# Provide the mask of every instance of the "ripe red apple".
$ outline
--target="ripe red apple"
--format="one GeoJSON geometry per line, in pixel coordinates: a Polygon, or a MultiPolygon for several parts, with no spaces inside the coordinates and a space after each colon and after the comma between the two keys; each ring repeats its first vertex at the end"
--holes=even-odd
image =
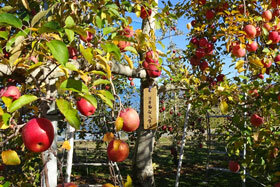
{"type": "Polygon", "coordinates": [[[127,108],[121,111],[119,116],[123,118],[123,126],[122,130],[127,131],[125,132],[130,132],[134,131],[139,127],[140,121],[138,113],[133,109],[131,108],[127,108]]]}
{"type": "Polygon", "coordinates": [[[44,118],[32,118],[23,128],[22,133],[22,137],[24,144],[26,148],[33,152],[42,152],[47,150],[51,145],[53,141],[54,137],[54,129],[52,123],[48,119],[44,118]]]}
{"type": "Polygon", "coordinates": [[[196,53],[196,57],[199,59],[203,58],[206,54],[204,49],[200,48],[197,48],[196,53]]]}
{"type": "Polygon", "coordinates": [[[132,86],[134,86],[135,85],[133,81],[131,81],[130,84],[132,86]]]}
{"type": "Polygon", "coordinates": [[[250,52],[255,52],[256,51],[258,47],[258,43],[255,41],[252,42],[247,44],[246,49],[250,52]]]}
{"type": "Polygon", "coordinates": [[[208,43],[206,46],[205,52],[209,55],[212,55],[213,53],[214,45],[212,43],[208,43]]]}
{"type": "Polygon", "coordinates": [[[173,113],[172,109],[170,112],[171,116],[173,113]]]}
{"type": "Polygon", "coordinates": [[[197,22],[195,21],[197,20],[192,20],[191,23],[192,26],[195,26],[197,22]]]}
{"type": "Polygon", "coordinates": [[[275,9],[273,12],[273,17],[278,17],[280,14],[280,9],[275,9]]]}
{"type": "Polygon", "coordinates": [[[280,182],[279,182],[275,184],[274,187],[280,187],[280,182]]]}
{"type": "Polygon", "coordinates": [[[264,123],[264,119],[258,115],[257,114],[253,114],[250,119],[251,124],[256,127],[258,127],[264,123]]]}
{"type": "Polygon", "coordinates": [[[71,46],[68,46],[70,47],[66,47],[68,48],[69,56],[70,58],[76,60],[77,59],[77,55],[78,53],[77,49],[71,46]]]}
{"type": "Polygon", "coordinates": [[[79,98],[79,99],[76,104],[77,104],[77,107],[81,114],[86,115],[84,116],[89,116],[95,113],[96,108],[88,101],[87,100],[83,98],[79,98]]]}
{"type": "Polygon", "coordinates": [[[129,77],[128,80],[131,81],[134,79],[131,77],[129,77]]]}
{"type": "Polygon", "coordinates": [[[148,73],[149,77],[155,77],[153,78],[158,77],[161,75],[161,71],[160,66],[159,64],[149,64],[147,68],[146,67],[147,75],[148,73]]]}
{"type": "Polygon", "coordinates": [[[125,36],[129,38],[133,36],[134,32],[128,25],[127,27],[125,27],[121,32],[120,30],[120,35],[121,35],[125,36]]]}
{"type": "Polygon", "coordinates": [[[1,97],[9,97],[13,99],[14,100],[18,99],[21,95],[20,91],[19,90],[16,86],[8,86],[8,87],[1,89],[0,94],[1,97]]]}
{"type": "Polygon", "coordinates": [[[166,131],[167,130],[167,126],[165,125],[163,125],[162,128],[163,131],[166,131]]]}
{"type": "Polygon", "coordinates": [[[149,50],[151,51],[146,52],[145,56],[145,60],[149,63],[152,63],[157,64],[158,62],[159,57],[158,53],[153,51],[154,50],[149,50]]]}
{"type": "Polygon", "coordinates": [[[146,7],[142,6],[141,9],[140,17],[143,19],[145,19],[151,16],[152,10],[150,9],[144,8],[146,7]]]}
{"type": "Polygon", "coordinates": [[[205,38],[201,38],[199,41],[199,46],[203,48],[205,48],[207,46],[208,42],[209,41],[205,38]]]}
{"type": "Polygon", "coordinates": [[[274,147],[272,151],[271,149],[270,157],[275,159],[278,155],[279,151],[280,150],[276,147],[274,147]]]}
{"type": "Polygon", "coordinates": [[[242,48],[241,48],[240,44],[236,43],[233,43],[232,48],[232,53],[234,56],[241,57],[245,56],[246,52],[246,50],[242,48]]]}
{"type": "Polygon", "coordinates": [[[69,183],[58,184],[57,187],[79,187],[77,185],[71,182],[69,183]]]}
{"type": "Polygon", "coordinates": [[[262,16],[265,20],[266,21],[270,21],[272,18],[272,14],[270,10],[267,10],[263,12],[262,15],[262,16]]]}
{"type": "Polygon", "coordinates": [[[280,61],[280,55],[277,55],[274,59],[275,63],[276,62],[280,61]]]}
{"type": "Polygon", "coordinates": [[[107,153],[109,160],[113,161],[114,162],[121,162],[123,161],[128,157],[129,153],[129,147],[127,143],[121,140],[119,140],[113,139],[109,144],[107,148],[107,153]]]}
{"type": "Polygon", "coordinates": [[[217,79],[217,82],[223,82],[224,80],[224,76],[226,75],[223,74],[219,74],[216,79],[217,79]]]}
{"type": "Polygon", "coordinates": [[[163,106],[162,109],[164,112],[166,108],[163,106]]]}
{"type": "Polygon", "coordinates": [[[125,52],[126,50],[124,49],[132,44],[128,41],[118,41],[118,46],[121,52],[125,52]]]}
{"type": "Polygon", "coordinates": [[[240,170],[240,166],[238,162],[234,161],[230,161],[229,163],[229,167],[228,165],[230,171],[236,173],[240,170]]]}
{"type": "MultiPolygon", "coordinates": [[[[200,60],[195,56],[193,56],[192,58],[191,56],[190,63],[192,66],[196,66],[200,64],[200,60]]],[[[280,56],[280,55],[279,54],[279,56],[280,56]]]]}
{"type": "Polygon", "coordinates": [[[110,88],[109,84],[108,86],[107,84],[105,87],[106,90],[109,90],[110,88]]]}
{"type": "Polygon", "coordinates": [[[87,43],[91,41],[93,38],[93,34],[91,32],[87,31],[86,30],[87,36],[86,37],[81,35],[80,34],[80,39],[87,43]]]}
{"type": "Polygon", "coordinates": [[[265,68],[270,68],[272,64],[272,62],[270,61],[266,63],[266,61],[265,63],[263,59],[262,61],[261,61],[265,68]]]}
{"type": "Polygon", "coordinates": [[[259,90],[255,89],[253,90],[249,90],[248,94],[249,92],[249,96],[250,95],[254,97],[258,97],[259,96],[258,91],[259,90]]]}
{"type": "Polygon", "coordinates": [[[274,44],[279,42],[279,35],[277,31],[271,31],[269,34],[268,39],[272,41],[273,45],[274,44]]]}
{"type": "Polygon", "coordinates": [[[201,71],[205,71],[209,66],[207,61],[202,61],[199,66],[201,70],[201,71]]]}
{"type": "Polygon", "coordinates": [[[206,19],[208,20],[212,20],[215,16],[215,12],[212,10],[207,10],[206,13],[206,19]]]}
{"type": "Polygon", "coordinates": [[[264,79],[264,76],[261,72],[259,75],[258,73],[258,78],[263,79],[264,79]]]}
{"type": "Polygon", "coordinates": [[[199,40],[195,37],[193,37],[190,41],[191,43],[197,46],[199,45],[199,40]]]}
{"type": "Polygon", "coordinates": [[[173,128],[172,127],[168,127],[168,131],[171,132],[173,132],[173,128]]]}
{"type": "Polygon", "coordinates": [[[255,27],[252,25],[247,25],[244,27],[244,31],[246,32],[248,38],[254,38],[255,37],[257,32],[255,27]]]}

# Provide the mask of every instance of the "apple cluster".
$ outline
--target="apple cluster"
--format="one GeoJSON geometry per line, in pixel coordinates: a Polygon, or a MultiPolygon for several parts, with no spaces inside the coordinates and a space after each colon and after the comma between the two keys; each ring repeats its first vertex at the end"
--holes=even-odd
{"type": "Polygon", "coordinates": [[[213,39],[211,43],[207,38],[201,38],[193,37],[190,42],[196,48],[195,55],[194,55],[190,58],[190,62],[192,66],[199,66],[201,70],[201,71],[205,71],[209,66],[208,62],[204,59],[203,58],[205,57],[213,54],[214,46],[214,44],[213,43],[217,40],[213,39]]]}
{"type": "MultiPolygon", "coordinates": [[[[128,26],[121,31],[120,32],[119,34],[122,36],[127,37],[125,38],[130,38],[132,37],[134,33],[131,27],[128,26]]],[[[132,44],[128,41],[118,41],[118,46],[121,51],[121,52],[125,52],[126,51],[125,48],[130,46],[132,44]]]]}
{"type": "Polygon", "coordinates": [[[143,64],[142,64],[147,73],[149,77],[154,77],[152,78],[159,77],[161,75],[161,71],[159,61],[158,63],[159,57],[158,53],[151,50],[147,52],[146,52],[145,56],[145,60],[144,60],[143,64]]]}
{"type": "MultiPolygon", "coordinates": [[[[114,162],[121,162],[125,160],[128,157],[129,153],[129,147],[127,143],[125,141],[117,139],[113,139],[109,144],[107,148],[107,153],[109,160],[110,160],[114,162]]],[[[126,132],[132,132],[138,129],[140,123],[140,119],[138,114],[134,109],[130,108],[126,108],[126,109],[121,110],[119,116],[120,117],[122,118],[123,122],[122,130],[126,132]]]]}
{"type": "Polygon", "coordinates": [[[151,16],[152,10],[146,7],[142,6],[141,9],[140,16],[142,19],[146,19],[151,16]]]}

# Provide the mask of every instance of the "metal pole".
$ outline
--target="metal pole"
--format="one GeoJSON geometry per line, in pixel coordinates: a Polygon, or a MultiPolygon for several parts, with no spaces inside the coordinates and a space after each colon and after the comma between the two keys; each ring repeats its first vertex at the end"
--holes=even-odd
{"type": "Polygon", "coordinates": [[[189,111],[191,107],[191,106],[190,102],[187,107],[186,113],[184,126],[183,135],[181,143],[180,155],[178,164],[177,171],[176,180],[175,187],[178,187],[179,186],[179,182],[180,174],[182,163],[184,151],[185,142],[186,142],[187,126],[188,121],[189,117],[189,111]]]}

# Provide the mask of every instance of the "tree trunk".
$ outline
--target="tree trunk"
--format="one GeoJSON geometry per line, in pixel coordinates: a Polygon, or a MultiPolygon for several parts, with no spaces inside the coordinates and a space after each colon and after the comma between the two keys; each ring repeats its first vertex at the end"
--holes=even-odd
{"type": "MultiPolygon", "coordinates": [[[[143,99],[143,94],[144,88],[148,88],[156,80],[150,79],[141,79],[141,86],[140,90],[141,94],[140,103],[140,126],[137,131],[137,139],[136,141],[133,162],[133,182],[136,187],[150,187],[155,186],[153,166],[152,163],[152,157],[154,145],[154,130],[144,130],[143,99]]],[[[150,35],[150,31],[153,30],[155,31],[155,19],[153,18],[156,9],[153,9],[151,17],[147,20],[143,20],[142,27],[143,33],[150,35]]],[[[158,111],[158,109],[158,100],[156,107],[158,111]]],[[[143,53],[141,57],[143,60],[143,53]]]]}

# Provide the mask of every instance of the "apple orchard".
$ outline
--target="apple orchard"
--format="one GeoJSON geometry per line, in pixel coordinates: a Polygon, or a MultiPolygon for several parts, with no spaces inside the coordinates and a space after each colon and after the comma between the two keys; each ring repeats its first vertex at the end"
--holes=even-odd
{"type": "MultiPolygon", "coordinates": [[[[224,132],[223,138],[226,142],[227,155],[230,159],[228,165],[230,172],[238,173],[242,179],[246,178],[245,171],[267,185],[280,186],[280,160],[278,155],[280,143],[279,115],[280,107],[280,55],[279,51],[280,37],[280,0],[248,1],[204,0],[174,1],[108,0],[76,1],[52,0],[37,1],[33,0],[0,0],[0,78],[1,84],[0,131],[1,163],[0,168],[1,184],[7,182],[15,186],[57,186],[57,181],[63,181],[63,173],[56,174],[61,164],[57,156],[57,149],[69,149],[68,141],[64,142],[62,147],[57,147],[57,131],[66,131],[66,123],[77,130],[90,125],[84,121],[89,120],[101,129],[100,134],[107,148],[107,154],[110,167],[127,159],[132,159],[131,175],[125,180],[116,179],[114,172],[105,186],[156,186],[152,161],[154,142],[167,131],[174,136],[174,145],[184,146],[182,139],[185,119],[190,130],[203,136],[205,130],[200,125],[205,119],[205,115],[218,108],[220,113],[228,116],[230,123],[217,126],[215,131],[224,132]],[[144,129],[143,90],[155,87],[158,92],[157,100],[158,123],[156,129],[144,129]],[[173,47],[162,40],[184,33],[184,48],[173,47]],[[136,98],[139,108],[133,108],[131,103],[125,99],[124,95],[129,93],[131,88],[136,89],[140,92],[141,98],[136,98]],[[133,28],[134,19],[141,21],[142,29],[133,28]],[[187,21],[187,25],[183,27],[176,24],[182,19],[187,21]],[[134,79],[140,79],[140,89],[135,88],[134,79]],[[128,140],[121,138],[120,132],[127,133],[128,140]],[[102,123],[99,119],[104,119],[107,124],[102,123]],[[131,142],[135,142],[134,147],[129,146],[131,142]],[[241,155],[246,149],[246,157],[241,155]],[[224,73],[230,69],[233,73],[224,73]],[[133,156],[128,156],[131,151],[133,156]]],[[[69,181],[60,186],[77,186],[69,181]]]]}

